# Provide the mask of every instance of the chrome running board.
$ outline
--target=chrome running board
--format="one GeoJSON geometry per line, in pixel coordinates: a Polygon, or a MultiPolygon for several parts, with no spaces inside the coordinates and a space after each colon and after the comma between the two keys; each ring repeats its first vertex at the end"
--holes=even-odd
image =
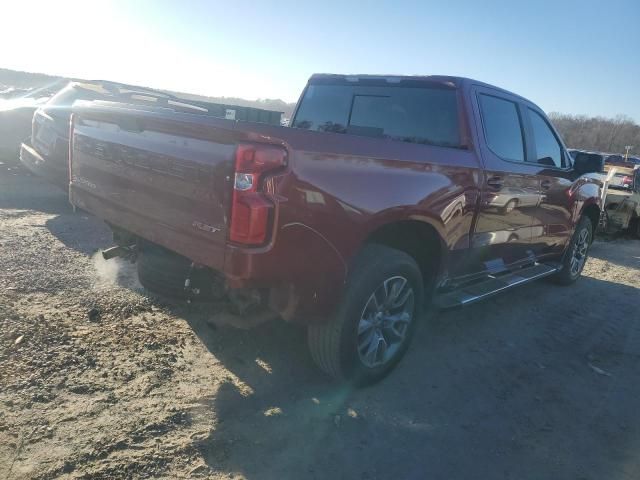
{"type": "Polygon", "coordinates": [[[560,267],[558,264],[535,263],[533,265],[500,275],[490,275],[481,281],[466,285],[452,291],[434,295],[434,306],[443,309],[451,308],[468,305],[475,302],[485,299],[509,289],[553,274],[559,271],[560,267]]]}

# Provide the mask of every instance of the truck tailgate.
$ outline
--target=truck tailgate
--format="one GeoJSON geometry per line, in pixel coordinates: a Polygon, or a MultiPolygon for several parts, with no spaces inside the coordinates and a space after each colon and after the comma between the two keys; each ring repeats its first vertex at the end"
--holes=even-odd
{"type": "Polygon", "coordinates": [[[196,118],[192,115],[169,112],[132,110],[123,108],[84,106],[74,109],[72,147],[70,165],[71,170],[70,199],[73,204],[143,238],[188,256],[197,262],[218,269],[223,269],[228,225],[227,220],[231,190],[235,145],[232,121],[196,118]]]}

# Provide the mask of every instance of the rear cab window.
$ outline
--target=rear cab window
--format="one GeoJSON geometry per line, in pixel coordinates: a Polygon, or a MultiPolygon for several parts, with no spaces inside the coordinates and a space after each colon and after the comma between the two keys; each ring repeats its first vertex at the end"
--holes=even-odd
{"type": "Polygon", "coordinates": [[[456,88],[426,82],[419,86],[406,86],[390,84],[382,86],[337,84],[310,84],[305,91],[292,125],[296,128],[382,138],[412,143],[461,148],[461,141],[456,88]]]}

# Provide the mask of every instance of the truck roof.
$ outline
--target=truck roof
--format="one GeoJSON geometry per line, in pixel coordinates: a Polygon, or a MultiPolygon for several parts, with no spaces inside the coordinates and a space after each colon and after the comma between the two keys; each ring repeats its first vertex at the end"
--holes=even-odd
{"type": "Polygon", "coordinates": [[[404,75],[382,74],[343,74],[315,73],[309,79],[308,83],[343,83],[351,84],[355,83],[370,84],[386,83],[391,84],[405,84],[434,83],[457,88],[461,88],[467,84],[477,85],[493,89],[530,101],[519,95],[500,87],[470,78],[458,76],[438,75],[404,75]]]}

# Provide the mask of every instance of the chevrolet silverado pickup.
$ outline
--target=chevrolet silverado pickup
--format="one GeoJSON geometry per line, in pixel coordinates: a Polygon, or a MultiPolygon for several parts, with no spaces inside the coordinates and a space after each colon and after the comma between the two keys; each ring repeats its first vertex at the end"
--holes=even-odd
{"type": "Polygon", "coordinates": [[[95,214],[112,227],[116,246],[104,252],[106,258],[120,254],[136,260],[142,285],[168,295],[224,296],[245,316],[269,310],[287,321],[305,323],[311,356],[320,368],[331,376],[359,383],[376,381],[386,375],[406,352],[421,310],[428,305],[443,308],[465,305],[539,278],[550,277],[560,284],[572,284],[581,274],[601,211],[599,183],[586,174],[600,171],[603,166],[585,153],[572,158],[543,111],[530,101],[500,88],[469,79],[445,76],[399,77],[313,74],[302,94],[288,127],[275,126],[120,105],[75,104],[70,137],[70,201],[77,207],[95,214]]]}

